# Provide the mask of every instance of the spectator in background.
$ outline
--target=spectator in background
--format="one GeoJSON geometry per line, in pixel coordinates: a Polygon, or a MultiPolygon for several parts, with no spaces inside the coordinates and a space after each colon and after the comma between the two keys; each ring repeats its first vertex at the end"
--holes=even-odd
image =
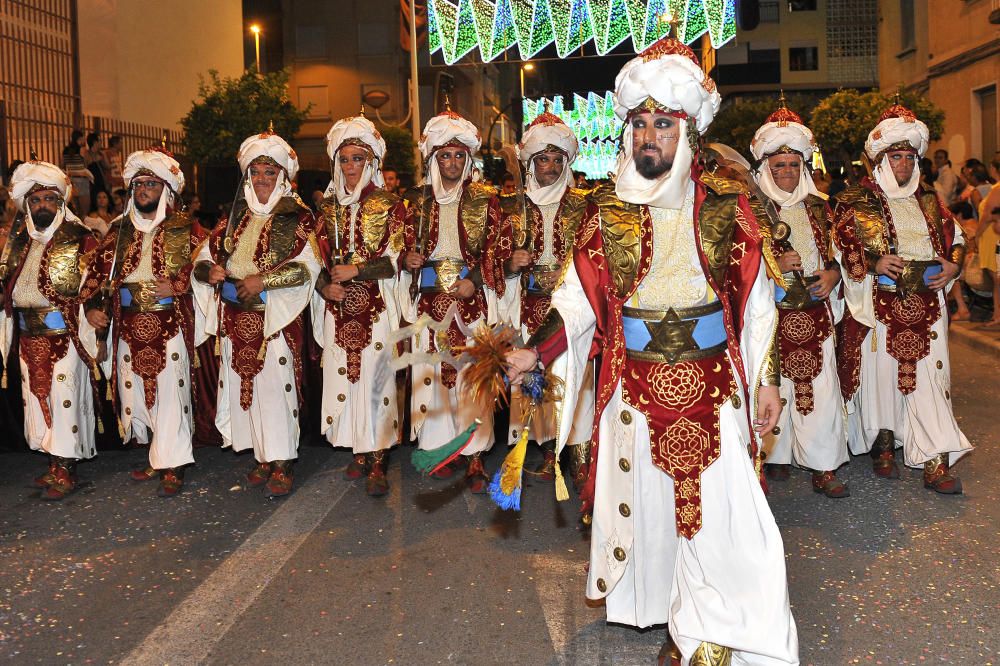
{"type": "Polygon", "coordinates": [[[317,189],[312,191],[311,197],[310,206],[314,212],[318,212],[320,210],[320,206],[324,198],[324,194],[323,190],[317,189]]]}
{"type": "Polygon", "coordinates": [[[919,165],[921,186],[927,188],[932,189],[937,176],[933,161],[926,157],[920,159],[919,165]]]}
{"type": "Polygon", "coordinates": [[[113,192],[126,189],[122,173],[124,161],[122,149],[122,140],[120,136],[116,135],[110,138],[108,142],[108,147],[102,151],[102,167],[104,170],[104,181],[108,191],[113,192]]]}
{"type": "Polygon", "coordinates": [[[515,180],[513,175],[509,173],[505,173],[501,180],[502,185],[500,193],[502,195],[508,195],[515,194],[516,192],[515,180]]]}
{"type": "Polygon", "coordinates": [[[817,169],[812,172],[812,179],[816,187],[821,193],[829,195],[831,183],[832,180],[830,174],[820,169],[817,169]]]}
{"type": "Polygon", "coordinates": [[[7,238],[16,215],[16,207],[5,186],[0,185],[0,253],[6,243],[7,238]]]}
{"type": "Polygon", "coordinates": [[[844,171],[842,166],[831,173],[831,179],[827,193],[831,198],[837,195],[847,187],[846,180],[844,176],[844,171]]]}
{"type": "Polygon", "coordinates": [[[96,198],[96,192],[108,192],[104,175],[103,163],[105,158],[103,149],[100,143],[100,138],[98,132],[90,132],[86,138],[86,150],[82,152],[87,168],[93,176],[91,192],[92,192],[92,199],[96,198]]]}
{"type": "Polygon", "coordinates": [[[393,194],[399,194],[400,187],[400,183],[397,171],[394,169],[383,169],[382,174],[385,182],[384,187],[385,190],[393,194]]]}
{"type": "Polygon", "coordinates": [[[956,311],[950,320],[955,321],[968,321],[972,317],[968,304],[965,300],[962,287],[965,282],[978,267],[978,258],[973,239],[976,237],[977,227],[977,221],[972,207],[968,201],[958,201],[952,204],[949,208],[967,241],[966,245],[969,250],[966,254],[958,278],[954,281],[949,295],[956,301],[956,311]]]}
{"type": "Polygon", "coordinates": [[[96,232],[102,238],[106,235],[115,216],[111,207],[112,206],[110,197],[107,192],[98,189],[92,198],[93,200],[91,207],[83,221],[84,225],[96,232]]]}
{"type": "Polygon", "coordinates": [[[113,215],[116,216],[123,214],[125,204],[127,197],[127,190],[123,189],[116,189],[111,193],[112,211],[113,215]]]}
{"type": "Polygon", "coordinates": [[[573,174],[575,181],[575,187],[582,189],[589,189],[590,185],[587,180],[586,175],[582,172],[578,171],[574,171],[573,174]]]}
{"type": "Polygon", "coordinates": [[[966,163],[962,171],[963,177],[968,185],[967,195],[963,193],[964,197],[972,206],[976,220],[980,219],[979,210],[980,205],[989,193],[992,185],[990,177],[986,166],[978,160],[970,159],[966,163]]]}
{"type": "Polygon", "coordinates": [[[943,149],[937,149],[934,154],[934,164],[936,171],[936,176],[933,185],[939,196],[942,200],[945,206],[948,207],[955,202],[958,189],[958,176],[952,170],[951,163],[948,157],[948,152],[943,149]]]}
{"type": "Polygon", "coordinates": [[[989,167],[989,173],[994,183],[989,191],[980,204],[979,210],[980,224],[978,243],[980,258],[980,265],[993,281],[993,317],[985,326],[991,329],[1000,329],[1000,280],[998,274],[998,254],[997,250],[1000,246],[1000,151],[991,160],[989,167]]]}
{"type": "Polygon", "coordinates": [[[68,145],[63,149],[62,158],[62,166],[63,170],[72,182],[72,207],[77,214],[83,214],[90,209],[91,199],[91,187],[93,180],[93,176],[87,168],[85,157],[85,148],[84,133],[79,130],[74,130],[71,135],[71,139],[68,145]]]}

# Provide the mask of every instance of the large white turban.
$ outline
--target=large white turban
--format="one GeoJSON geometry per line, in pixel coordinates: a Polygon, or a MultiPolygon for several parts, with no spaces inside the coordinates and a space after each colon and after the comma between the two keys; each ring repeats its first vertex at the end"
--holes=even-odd
{"type": "Polygon", "coordinates": [[[764,194],[779,206],[788,207],[798,204],[811,194],[825,198],[816,188],[808,164],[816,148],[815,140],[810,129],[804,125],[800,116],[783,106],[771,114],[755,134],[750,146],[751,152],[759,163],[753,175],[764,194]],[[793,192],[787,192],[775,184],[766,158],[777,154],[790,152],[798,153],[802,158],[799,182],[793,192]]]}
{"type": "Polygon", "coordinates": [[[566,190],[574,181],[570,166],[578,155],[579,143],[573,131],[557,116],[549,112],[545,112],[536,117],[525,132],[519,145],[519,159],[525,164],[527,172],[526,194],[537,205],[547,205],[560,201],[566,190]],[[565,154],[566,160],[562,172],[555,182],[547,186],[540,185],[535,177],[532,161],[535,155],[554,148],[565,154]]]}
{"type": "Polygon", "coordinates": [[[446,205],[458,200],[463,190],[464,182],[472,171],[472,156],[480,149],[481,139],[479,131],[470,121],[451,111],[447,111],[430,119],[426,124],[418,145],[424,159],[430,162],[429,170],[431,182],[435,197],[439,204],[446,205]],[[457,186],[449,190],[443,186],[437,162],[434,158],[436,151],[447,146],[464,147],[469,151],[465,169],[457,186]]]}
{"type": "Polygon", "coordinates": [[[152,231],[166,216],[168,206],[175,207],[185,184],[185,178],[178,161],[164,151],[155,148],[135,152],[128,156],[123,172],[123,177],[127,185],[131,185],[132,180],[138,176],[151,175],[163,181],[168,188],[160,198],[157,210],[152,221],[141,216],[134,206],[134,194],[128,201],[126,210],[137,229],[144,232],[152,231]]]}
{"type": "Polygon", "coordinates": [[[384,186],[381,164],[386,152],[386,143],[372,122],[362,116],[340,119],[329,131],[326,138],[326,148],[328,156],[333,163],[333,181],[327,189],[326,196],[335,195],[340,205],[350,205],[356,203],[365,187],[371,182],[380,187],[384,186]],[[367,149],[371,155],[359,182],[351,192],[347,192],[342,170],[337,161],[337,154],[342,147],[348,144],[359,145],[367,149]]]}
{"type": "Polygon", "coordinates": [[[616,193],[625,202],[677,209],[682,206],[690,184],[690,168],[693,161],[693,153],[687,137],[689,123],[694,123],[698,133],[703,135],[721,106],[721,98],[712,79],[704,74],[692,49],[668,35],[651,46],[638,56],[626,63],[615,79],[615,113],[626,122],[622,137],[622,152],[619,156],[616,172],[616,193]],[[632,155],[633,130],[626,118],[632,111],[660,109],[680,116],[678,146],[671,170],[653,182],[638,173],[632,155]]]}
{"type": "Polygon", "coordinates": [[[10,183],[10,194],[17,208],[25,213],[26,227],[29,235],[32,239],[41,243],[47,243],[65,218],[79,223],[79,218],[70,210],[66,202],[72,197],[72,186],[70,180],[63,171],[53,164],[44,161],[32,160],[17,167],[12,175],[10,183]],[[36,229],[26,200],[31,193],[40,190],[53,190],[64,200],[53,222],[43,230],[36,229]]]}
{"type": "Polygon", "coordinates": [[[241,169],[245,175],[244,194],[250,210],[259,215],[268,215],[283,197],[288,196],[292,193],[291,182],[297,174],[299,167],[296,153],[286,141],[272,132],[266,132],[248,137],[240,146],[237,157],[241,169]],[[282,168],[278,181],[267,202],[258,201],[248,175],[250,164],[261,158],[265,158],[282,168]]]}
{"type": "Polygon", "coordinates": [[[929,131],[926,124],[917,119],[913,112],[899,104],[894,104],[882,114],[879,122],[869,135],[865,144],[865,151],[869,158],[876,163],[873,174],[876,181],[889,198],[902,198],[912,195],[918,186],[920,177],[919,163],[915,165],[910,181],[900,186],[891,171],[886,152],[895,149],[914,150],[918,159],[924,155],[929,143],[929,131]]]}

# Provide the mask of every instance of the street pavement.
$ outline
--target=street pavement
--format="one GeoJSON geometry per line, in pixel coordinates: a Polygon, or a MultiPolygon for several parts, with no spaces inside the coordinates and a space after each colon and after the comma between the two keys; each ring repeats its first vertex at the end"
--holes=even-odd
{"type": "MultiPolygon", "coordinates": [[[[576,500],[557,504],[550,485],[528,478],[520,515],[497,510],[486,497],[469,495],[460,484],[421,479],[409,463],[409,446],[393,454],[388,498],[368,499],[361,483],[342,480],[349,453],[316,444],[301,447],[296,494],[273,502],[242,483],[251,458],[218,449],[199,449],[182,495],[171,499],[156,498],[155,483],[134,484],[126,472],[145,463],[144,450],[105,452],[79,470],[85,486],[61,504],[42,503],[27,483],[44,467],[43,457],[26,453],[0,454],[0,661],[11,663],[80,664],[471,664],[615,665],[654,664],[665,628],[642,630],[605,624],[602,609],[588,607],[583,597],[589,536],[578,520],[576,500]]],[[[953,340],[952,351],[955,410],[976,451],[958,465],[966,495],[939,497],[922,487],[919,470],[904,470],[901,481],[874,480],[867,457],[855,458],[843,471],[853,497],[833,501],[812,493],[806,472],[794,472],[790,481],[772,485],[770,500],[786,546],[791,603],[798,624],[802,664],[1000,664],[1000,454],[1000,358],[953,340]]],[[[487,460],[493,471],[503,458],[499,448],[487,460]]]]}

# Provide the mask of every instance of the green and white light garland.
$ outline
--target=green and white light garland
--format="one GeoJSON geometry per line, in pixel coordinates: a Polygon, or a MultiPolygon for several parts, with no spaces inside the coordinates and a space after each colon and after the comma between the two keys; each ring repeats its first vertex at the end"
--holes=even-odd
{"type": "Polygon", "coordinates": [[[580,150],[572,166],[574,170],[584,172],[589,179],[604,178],[615,168],[619,146],[618,140],[622,130],[622,123],[614,113],[614,98],[611,91],[603,93],[588,92],[586,96],[573,94],[573,107],[567,109],[562,95],[551,99],[523,100],[524,129],[539,115],[547,110],[562,119],[572,130],[580,143],[580,150]]]}
{"type": "Polygon", "coordinates": [[[554,41],[560,58],[567,57],[591,40],[598,54],[604,55],[630,37],[635,51],[640,52],[665,34],[669,27],[662,17],[676,17],[679,38],[688,45],[707,32],[713,47],[718,48],[733,38],[736,31],[735,0],[428,0],[428,41],[431,54],[440,50],[447,64],[453,64],[478,46],[483,62],[491,61],[515,45],[521,59],[529,59],[554,41]]]}

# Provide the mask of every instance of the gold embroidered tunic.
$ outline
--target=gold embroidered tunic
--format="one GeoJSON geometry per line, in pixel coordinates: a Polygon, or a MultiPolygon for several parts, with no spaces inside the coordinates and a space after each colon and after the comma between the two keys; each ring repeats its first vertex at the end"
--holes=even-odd
{"type": "Polygon", "coordinates": [[[257,274],[258,270],[254,262],[256,251],[263,229],[269,218],[268,216],[261,216],[254,214],[236,243],[236,247],[228,262],[228,269],[234,278],[243,279],[250,275],[257,274]]]}
{"type": "Polygon", "coordinates": [[[45,249],[45,244],[32,240],[20,274],[14,286],[13,297],[15,306],[21,308],[48,308],[51,304],[39,290],[38,284],[41,259],[45,249]]]}
{"type": "Polygon", "coordinates": [[[911,196],[901,199],[887,199],[897,237],[897,253],[905,259],[912,260],[929,260],[935,258],[935,252],[932,245],[925,218],[916,197],[911,196]]]}
{"type": "Polygon", "coordinates": [[[155,230],[148,232],[143,232],[142,244],[139,262],[135,270],[124,279],[125,283],[151,282],[157,280],[153,273],[152,260],[152,247],[155,234],[155,230]]]}
{"type": "Polygon", "coordinates": [[[437,243],[431,257],[433,260],[448,259],[463,261],[463,257],[460,246],[460,239],[458,223],[458,217],[460,202],[457,201],[451,204],[439,205],[439,223],[437,239],[437,243]]]}

